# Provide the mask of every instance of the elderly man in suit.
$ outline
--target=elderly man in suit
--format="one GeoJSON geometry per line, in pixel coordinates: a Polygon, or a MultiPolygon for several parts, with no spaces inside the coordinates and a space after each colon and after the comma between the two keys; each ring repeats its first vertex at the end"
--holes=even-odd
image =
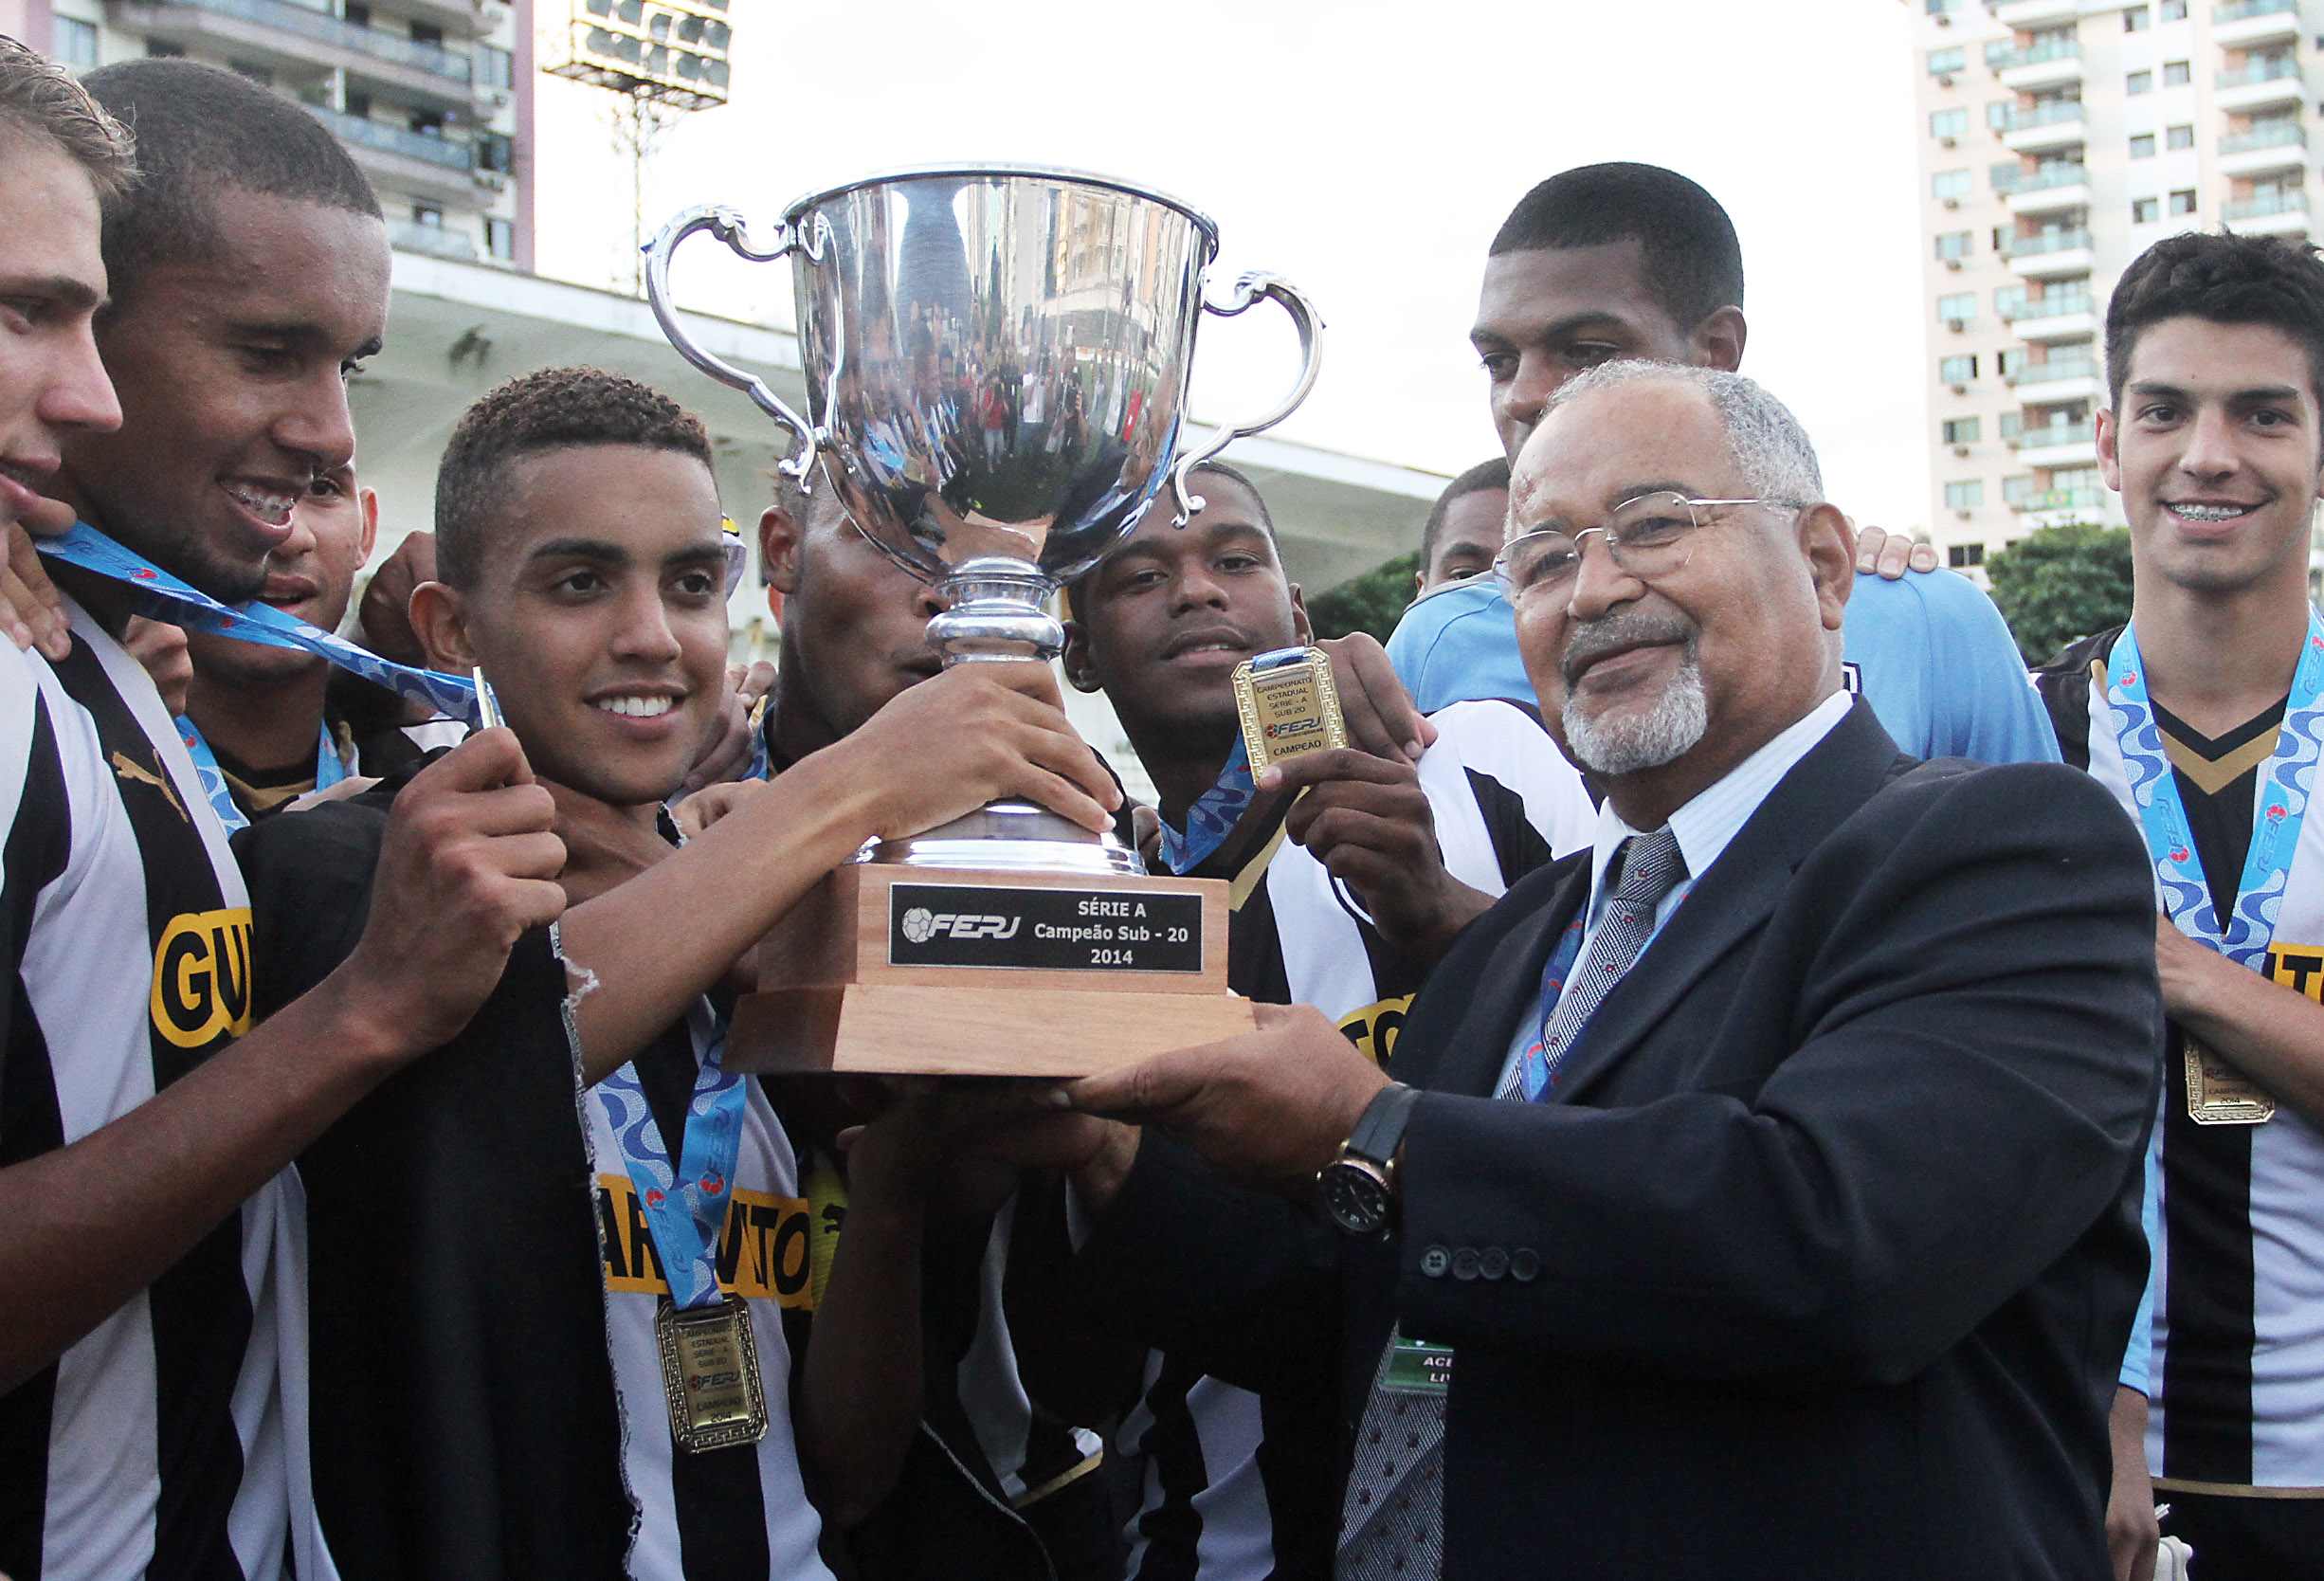
{"type": "MultiPolygon", "coordinates": [[[[1855,555],[1797,422],[1757,385],[1731,373],[1623,362],[1569,383],[1518,457],[1502,557],[1528,669],[1559,741],[1606,786],[1596,845],[1522,881],[1452,943],[1381,1072],[1311,1010],[1262,1009],[1259,1032],[1086,1079],[1070,1089],[1080,1109],[1145,1122],[1143,1132],[1090,1125],[1076,1185],[1095,1225],[1079,1263],[1093,1309],[1206,1354],[1222,1377],[1341,1357],[1353,1454],[1337,1573],[1346,1581],[1419,1577],[2106,1578],[2107,1405],[2144,1276],[2137,1166],[2158,1090],[2152,889],[2136,832],[2104,795],[2060,767],[1910,760],[1842,685],[1837,638],[1855,555]]],[[[1333,774],[1321,753],[1272,771],[1293,786],[1333,774]]]]}

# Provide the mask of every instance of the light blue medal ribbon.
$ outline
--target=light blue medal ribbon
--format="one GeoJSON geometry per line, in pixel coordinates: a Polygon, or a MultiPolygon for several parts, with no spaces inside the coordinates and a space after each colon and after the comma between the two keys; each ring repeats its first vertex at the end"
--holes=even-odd
{"type": "Polygon", "coordinates": [[[32,540],[41,553],[127,586],[135,591],[136,612],[167,624],[259,644],[312,652],[409,701],[422,703],[476,726],[481,720],[474,684],[470,680],[397,663],[260,602],[233,608],[209,597],[83,523],[77,522],[64,536],[32,540]]]}
{"type": "MultiPolygon", "coordinates": [[[[179,716],[173,721],[192,761],[203,790],[229,834],[247,827],[250,821],[234,800],[214,753],[190,718],[179,716]]],[[[314,790],[321,790],[348,777],[327,719],[320,728],[314,790]]]]}
{"type": "MultiPolygon", "coordinates": [[[[1234,746],[1218,781],[1189,810],[1183,835],[1163,820],[1160,828],[1160,855],[1171,873],[1183,876],[1205,862],[1227,837],[1257,794],[1246,745],[1239,730],[1234,746]]],[[[1301,645],[1261,654],[1250,662],[1253,674],[1306,660],[1308,650],[1301,645]]]]}
{"type": "Polygon", "coordinates": [[[621,1152],[676,1306],[682,1310],[716,1306],[723,1301],[716,1258],[727,1217],[746,1101],[743,1078],[721,1070],[724,1037],[722,1028],[704,1056],[691,1097],[676,1170],[632,1063],[626,1063],[598,1083],[593,1091],[621,1152]]]}
{"type": "Polygon", "coordinates": [[[2251,843],[2231,916],[2221,925],[2148,694],[2133,627],[2126,627],[2108,657],[2106,693],[2134,804],[2168,912],[2190,936],[2255,972],[2263,971],[2324,741],[2324,617],[2312,607],[2306,645],[2295,674],[2275,752],[2260,771],[2251,843]]]}

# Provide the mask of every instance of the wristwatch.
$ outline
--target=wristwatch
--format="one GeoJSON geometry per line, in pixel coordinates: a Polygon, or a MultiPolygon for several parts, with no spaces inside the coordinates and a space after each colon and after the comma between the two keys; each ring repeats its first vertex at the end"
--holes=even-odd
{"type": "Polygon", "coordinates": [[[1396,1156],[1411,1108],[1421,1095],[1417,1089],[1392,1081],[1369,1100],[1351,1137],[1342,1145],[1336,1158],[1318,1172],[1317,1181],[1326,1212],[1340,1228],[1353,1235],[1376,1235],[1390,1224],[1396,1192],[1396,1156]]]}

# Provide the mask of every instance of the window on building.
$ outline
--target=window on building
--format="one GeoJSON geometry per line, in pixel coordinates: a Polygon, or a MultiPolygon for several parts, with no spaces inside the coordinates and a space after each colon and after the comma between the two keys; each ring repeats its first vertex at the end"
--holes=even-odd
{"type": "Polygon", "coordinates": [[[2149,8],[2145,4],[2125,8],[2123,14],[2124,31],[2135,31],[2146,30],[2151,25],[2152,20],[2149,8]]]}
{"type": "Polygon", "coordinates": [[[444,117],[440,112],[413,110],[408,113],[408,125],[409,130],[418,135],[434,137],[442,137],[444,131],[444,117]]]}
{"type": "Polygon", "coordinates": [[[1971,291],[1940,296],[1936,301],[1936,314],[1940,320],[1961,322],[1973,318],[1975,312],[1975,294],[1971,291]]]}
{"type": "Polygon", "coordinates": [[[2132,218],[2133,224],[2152,223],[2159,219],[2159,200],[2154,198],[2133,199],[2132,206],[2132,218]]]}
{"type": "Polygon", "coordinates": [[[1993,294],[1993,304],[1996,315],[2006,322],[2028,316],[2026,311],[2027,298],[2026,288],[2022,285],[1995,287],[1993,294]]]}
{"type": "Polygon", "coordinates": [[[1979,441],[1981,433],[1981,419],[1977,417],[1946,420],[1942,425],[1943,442],[1949,445],[1970,445],[1979,441]]]}
{"type": "Polygon", "coordinates": [[[1951,356],[1940,359],[1938,373],[1940,382],[1951,384],[1965,384],[1977,378],[1977,355],[1970,354],[1951,356]]]}
{"type": "Polygon", "coordinates": [[[1983,543],[1952,544],[1948,548],[1948,564],[1952,569],[1960,570],[1982,565],[1985,547],[1983,543]]]}
{"type": "Polygon", "coordinates": [[[368,92],[350,89],[345,94],[343,103],[344,113],[356,118],[369,119],[372,113],[372,98],[368,92]]]}
{"type": "Polygon", "coordinates": [[[2170,195],[2170,212],[2174,216],[2188,215],[2197,212],[2197,192],[2193,190],[2173,191],[2170,195]]]}
{"type": "Polygon", "coordinates": [[[439,25],[418,21],[409,23],[409,36],[413,43],[442,46],[444,36],[443,28],[439,25]]]}
{"type": "Polygon", "coordinates": [[[97,25],[77,18],[55,16],[52,20],[52,41],[56,59],[65,66],[76,69],[88,69],[97,66],[99,35],[97,25]]]}
{"type": "Polygon", "coordinates": [[[2167,127],[2167,148],[2172,151],[2190,149],[2194,142],[2194,130],[2191,124],[2167,127]]]}
{"type": "Polygon", "coordinates": [[[1994,355],[1995,370],[1997,376],[2007,382],[2025,361],[2025,352],[2022,349],[2006,349],[1997,352],[1994,355]]]}
{"type": "Polygon", "coordinates": [[[493,258],[506,262],[514,261],[515,228],[511,220],[487,215],[483,221],[487,252],[493,258]]]}
{"type": "Polygon", "coordinates": [[[1948,482],[1945,486],[1945,503],[1948,508],[1958,509],[1973,508],[1982,505],[1984,495],[1982,480],[1967,480],[1948,482]]]}
{"type": "Polygon", "coordinates": [[[2152,133],[2131,136],[2129,143],[2129,154],[2132,159],[2152,158],[2156,154],[2156,137],[2152,133]]]}
{"type": "Polygon", "coordinates": [[[414,203],[411,207],[411,219],[413,224],[434,229],[443,229],[445,214],[441,206],[427,203],[414,203]]]}
{"type": "Polygon", "coordinates": [[[476,69],[481,85],[492,88],[508,89],[513,87],[513,52],[488,44],[479,44],[476,48],[476,69]]]}
{"type": "Polygon", "coordinates": [[[1964,45],[1930,51],[1928,57],[1928,70],[1932,76],[1944,76],[1961,73],[1966,69],[1967,50],[1964,45]]]}
{"type": "Polygon", "coordinates": [[[354,25],[367,27],[372,25],[372,8],[358,0],[348,0],[343,9],[344,19],[354,25]]]}
{"type": "Polygon", "coordinates": [[[1955,204],[1971,193],[1972,188],[1971,173],[1967,168],[1936,173],[1932,179],[1933,195],[1939,200],[1955,204]]]}
{"type": "Polygon", "coordinates": [[[1936,234],[1934,239],[1936,258],[1941,261],[1964,259],[1972,252],[1972,234],[1969,229],[1936,234]]]}
{"type": "Polygon", "coordinates": [[[262,86],[270,87],[274,84],[274,73],[270,67],[254,63],[236,60],[228,62],[230,70],[262,86]]]}
{"type": "Polygon", "coordinates": [[[182,45],[159,39],[149,38],[144,42],[147,58],[180,58],[186,54],[182,45]]]}
{"type": "Polygon", "coordinates": [[[2190,80],[2190,64],[2188,61],[2165,62],[2162,70],[2162,82],[2165,87],[2188,84],[2190,80]]]}
{"type": "Polygon", "coordinates": [[[1926,0],[1926,13],[1933,16],[1955,13],[1961,10],[1965,0],[1926,0]]]}
{"type": "Polygon", "coordinates": [[[2125,80],[2125,95],[2133,96],[2144,95],[2152,91],[2153,85],[2152,74],[2150,70],[2129,73],[2125,80]]]}
{"type": "Polygon", "coordinates": [[[1969,130],[1969,110],[1965,105],[1934,112],[1930,118],[1931,136],[1941,138],[1957,138],[1966,136],[1969,130]]]}
{"type": "Polygon", "coordinates": [[[2160,21],[2168,22],[2185,20],[2188,10],[2188,0],[2160,0],[2159,12],[2160,21]]]}
{"type": "Polygon", "coordinates": [[[514,172],[513,140],[505,135],[490,132],[483,132],[477,135],[475,161],[477,169],[508,174],[514,172]]]}

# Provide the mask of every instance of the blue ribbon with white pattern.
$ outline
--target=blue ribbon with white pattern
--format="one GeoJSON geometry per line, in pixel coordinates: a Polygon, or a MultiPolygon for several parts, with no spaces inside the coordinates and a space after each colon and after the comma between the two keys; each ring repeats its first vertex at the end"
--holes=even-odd
{"type": "Polygon", "coordinates": [[[676,1305],[682,1309],[708,1307],[723,1300],[716,1257],[727,1218],[746,1102],[743,1077],[722,1071],[723,1029],[707,1049],[693,1090],[675,1170],[633,1063],[626,1063],[592,1089],[621,1152],[676,1305]]]}
{"type": "MultiPolygon", "coordinates": [[[[1160,822],[1160,856],[1172,874],[1184,875],[1198,866],[1218,848],[1244,815],[1257,793],[1246,745],[1238,730],[1233,748],[1218,781],[1188,811],[1184,834],[1160,822]]],[[[1307,647],[1298,646],[1270,651],[1251,660],[1254,674],[1307,659],[1307,647]]]]}
{"type": "MultiPolygon", "coordinates": [[[[248,826],[250,821],[234,801],[215,754],[191,718],[179,715],[173,721],[192,761],[202,789],[229,834],[248,826]]],[[[320,727],[314,790],[322,790],[347,778],[347,773],[326,720],[320,727]]]]}
{"type": "Polygon", "coordinates": [[[136,612],[164,623],[254,643],[312,652],[403,698],[476,725],[481,720],[474,684],[469,680],[394,663],[260,602],[235,608],[215,600],[83,523],[56,537],[33,539],[40,553],[120,583],[135,591],[136,612]]]}
{"type": "Polygon", "coordinates": [[[2275,752],[2259,772],[2251,843],[2233,908],[2224,926],[2216,911],[2147,690],[2133,627],[2126,626],[2108,657],[2106,692],[2129,784],[2167,910],[2188,936],[2254,971],[2263,972],[2324,742],[2324,618],[2313,606],[2306,643],[2293,680],[2275,752]]]}

